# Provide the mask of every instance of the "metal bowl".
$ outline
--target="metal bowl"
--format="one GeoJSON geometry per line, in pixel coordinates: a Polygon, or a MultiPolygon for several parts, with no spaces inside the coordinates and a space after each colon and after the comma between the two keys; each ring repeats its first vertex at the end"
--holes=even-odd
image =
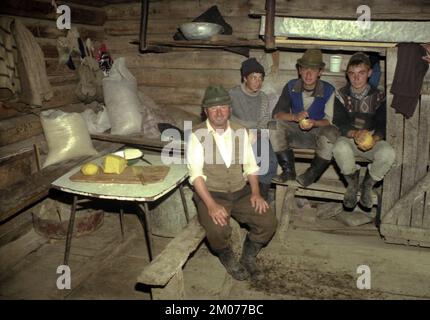
{"type": "Polygon", "coordinates": [[[202,22],[191,22],[189,23],[184,23],[179,26],[180,31],[181,31],[187,40],[208,40],[214,35],[222,32],[223,28],[222,26],[214,23],[202,22]]]}

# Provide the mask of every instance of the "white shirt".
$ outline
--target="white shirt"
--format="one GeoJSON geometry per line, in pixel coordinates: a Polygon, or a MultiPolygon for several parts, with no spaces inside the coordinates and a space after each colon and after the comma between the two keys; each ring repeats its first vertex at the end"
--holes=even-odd
{"type": "MultiPolygon", "coordinates": [[[[203,169],[205,158],[204,146],[200,142],[195,134],[191,133],[190,138],[187,143],[186,149],[187,165],[190,177],[189,180],[192,184],[196,178],[200,176],[206,181],[207,177],[203,173],[203,169]]],[[[232,152],[233,148],[232,146],[234,133],[229,124],[226,130],[215,130],[210,124],[208,120],[206,120],[206,125],[208,130],[208,134],[212,135],[218,148],[220,154],[225,165],[229,168],[232,163],[232,152]]],[[[241,164],[243,165],[243,174],[245,178],[250,174],[255,174],[259,171],[249,139],[247,132],[244,129],[243,141],[244,145],[243,160],[241,164]]]]}

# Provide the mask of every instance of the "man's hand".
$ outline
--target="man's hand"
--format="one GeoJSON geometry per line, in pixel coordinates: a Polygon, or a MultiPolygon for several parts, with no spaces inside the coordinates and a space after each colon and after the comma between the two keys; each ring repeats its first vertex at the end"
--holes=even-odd
{"type": "Polygon", "coordinates": [[[294,114],[294,120],[295,122],[299,122],[304,119],[310,116],[308,114],[306,111],[303,111],[297,114],[294,114]]]}
{"type": "Polygon", "coordinates": [[[226,209],[222,206],[217,203],[216,203],[209,207],[208,208],[208,213],[209,215],[212,219],[214,223],[218,225],[225,226],[228,224],[229,215],[226,209]]]}
{"type": "Polygon", "coordinates": [[[266,212],[268,210],[269,206],[266,201],[262,198],[260,194],[251,194],[250,200],[252,206],[257,213],[262,214],[266,212]]]}
{"type": "Polygon", "coordinates": [[[315,120],[311,119],[307,118],[309,119],[301,119],[303,120],[299,122],[299,126],[301,130],[307,131],[311,129],[315,126],[315,120]]]}

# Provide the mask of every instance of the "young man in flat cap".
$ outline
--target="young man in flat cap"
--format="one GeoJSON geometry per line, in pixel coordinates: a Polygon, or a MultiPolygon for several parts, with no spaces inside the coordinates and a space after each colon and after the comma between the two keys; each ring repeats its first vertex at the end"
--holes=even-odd
{"type": "Polygon", "coordinates": [[[194,200],[197,206],[199,221],[205,229],[207,238],[210,246],[230,274],[237,280],[244,280],[251,276],[252,281],[263,279],[263,275],[256,264],[256,257],[262,247],[268,243],[275,232],[277,224],[276,217],[260,194],[258,179],[258,169],[247,132],[243,126],[229,120],[231,109],[231,99],[227,91],[221,86],[211,86],[206,89],[202,105],[208,120],[193,128],[186,150],[190,178],[195,190],[194,200]],[[243,246],[242,256],[239,263],[235,258],[231,246],[231,228],[229,224],[230,217],[235,218],[238,222],[246,224],[250,227],[243,246]]]}
{"type": "Polygon", "coordinates": [[[334,96],[334,87],[329,83],[319,79],[325,64],[322,59],[322,51],[315,49],[308,49],[297,62],[300,78],[289,81],[285,86],[272,114],[276,122],[270,122],[269,126],[270,132],[270,138],[279,163],[283,172],[275,178],[281,182],[289,180],[297,180],[302,186],[307,186],[315,182],[326,169],[331,161],[332,157],[332,148],[338,136],[338,129],[332,125],[334,96]],[[293,148],[308,148],[315,149],[316,153],[310,167],[304,174],[296,177],[293,148]]]}
{"type": "Polygon", "coordinates": [[[391,145],[385,141],[386,125],[386,105],[385,94],[376,88],[369,85],[368,80],[372,73],[370,58],[365,54],[360,52],[353,55],[348,62],[347,69],[348,84],[336,92],[334,111],[334,124],[340,129],[341,135],[336,142],[333,149],[333,155],[348,184],[343,203],[348,208],[354,208],[357,203],[357,195],[359,188],[359,167],[354,160],[356,155],[370,160],[365,177],[361,185],[361,193],[360,202],[364,207],[369,208],[373,207],[372,194],[372,189],[376,182],[382,180],[393,164],[395,159],[395,152],[391,145]]]}
{"type": "Polygon", "coordinates": [[[260,184],[260,191],[264,199],[268,201],[268,195],[272,178],[275,176],[278,164],[270,141],[268,131],[263,129],[267,129],[267,125],[271,118],[271,114],[269,108],[268,98],[265,93],[261,90],[265,75],[264,67],[254,58],[249,58],[242,63],[241,70],[241,84],[229,90],[232,101],[232,114],[231,119],[249,129],[255,129],[252,133],[256,133],[255,142],[252,144],[255,156],[261,160],[260,165],[260,174],[259,178],[260,184]]]}

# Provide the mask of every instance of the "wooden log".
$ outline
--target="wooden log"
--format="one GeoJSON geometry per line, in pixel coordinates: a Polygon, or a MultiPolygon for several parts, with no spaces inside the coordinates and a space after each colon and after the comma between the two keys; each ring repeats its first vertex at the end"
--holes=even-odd
{"type": "Polygon", "coordinates": [[[138,276],[137,281],[144,284],[152,286],[165,286],[169,281],[174,276],[180,271],[188,259],[189,255],[196,250],[197,247],[205,237],[205,232],[203,228],[199,223],[196,216],[194,217],[179,235],[174,238],[166,247],[149,265],[145,267],[141,274],[138,276]]]}
{"type": "MultiPolygon", "coordinates": [[[[35,18],[47,20],[56,20],[60,14],[57,14],[55,9],[50,2],[45,2],[34,0],[2,0],[2,13],[11,15],[35,18]]],[[[95,8],[72,5],[70,7],[72,23],[79,23],[91,25],[98,25],[102,26],[106,20],[106,15],[104,10],[95,8]]]]}
{"type": "MultiPolygon", "coordinates": [[[[192,0],[181,0],[180,2],[173,0],[163,0],[165,1],[150,2],[149,9],[150,18],[158,19],[162,17],[167,17],[171,16],[180,17],[187,21],[191,21],[192,20],[214,5],[214,2],[209,0],[202,0],[198,1],[192,0]]],[[[107,18],[107,20],[122,20],[125,18],[138,20],[140,16],[140,3],[128,3],[126,4],[113,5],[105,7],[107,18]]],[[[251,7],[247,2],[241,2],[240,4],[234,1],[223,0],[215,2],[224,17],[237,16],[247,16],[251,7]]]]}
{"type": "Polygon", "coordinates": [[[31,230],[33,225],[32,222],[32,216],[30,210],[27,210],[15,218],[0,225],[0,248],[8,243],[17,239],[31,230]]]}
{"type": "Polygon", "coordinates": [[[422,95],[419,107],[416,111],[419,115],[418,126],[417,145],[418,151],[415,172],[415,181],[419,181],[427,172],[427,166],[430,160],[429,156],[430,148],[430,95],[422,95]]]}
{"type": "MultiPolygon", "coordinates": [[[[34,37],[42,38],[55,39],[59,37],[66,37],[68,29],[58,29],[56,25],[55,21],[51,21],[35,20],[31,19],[25,20],[22,18],[20,18],[24,24],[32,33],[34,37]]],[[[105,36],[104,29],[101,27],[95,27],[80,25],[74,23],[73,26],[77,28],[80,36],[84,41],[89,37],[92,41],[99,40],[103,40],[105,36]]]]}
{"type": "MultiPolygon", "coordinates": [[[[188,22],[182,18],[171,18],[166,17],[161,19],[151,19],[150,15],[148,23],[148,35],[157,34],[163,34],[170,33],[172,38],[177,31],[180,24],[188,22]]],[[[132,21],[126,20],[118,20],[116,21],[107,21],[105,25],[105,31],[107,35],[139,35],[140,21],[136,20],[132,21]]],[[[233,35],[242,34],[251,34],[258,35],[260,26],[260,21],[256,19],[250,19],[246,17],[230,17],[225,21],[233,27],[233,35]]]]}
{"type": "Polygon", "coordinates": [[[45,168],[41,171],[34,174],[26,180],[15,184],[0,194],[0,221],[2,223],[30,205],[48,195],[51,184],[54,180],[66,173],[72,168],[84,161],[89,161],[96,158],[115,151],[120,148],[123,144],[118,144],[98,141],[94,143],[94,147],[99,151],[98,155],[91,157],[82,157],[59,163],[45,168]]]}
{"type": "Polygon", "coordinates": [[[35,159],[32,150],[22,154],[18,157],[11,158],[5,161],[0,162],[0,190],[5,190],[11,185],[18,182],[26,180],[32,173],[35,159]]]}
{"type": "Polygon", "coordinates": [[[127,68],[154,68],[177,69],[200,69],[217,70],[222,69],[231,70],[229,69],[237,70],[238,74],[238,82],[240,82],[240,75],[239,71],[242,63],[247,58],[230,52],[220,51],[199,51],[191,49],[187,54],[185,60],[183,52],[172,52],[163,54],[162,59],[159,54],[150,53],[141,55],[131,54],[123,55],[126,61],[127,68]]]}
{"type": "Polygon", "coordinates": [[[397,220],[397,216],[386,215],[400,197],[401,176],[403,153],[403,130],[404,124],[403,115],[395,113],[395,111],[391,106],[393,100],[393,96],[390,92],[391,87],[394,77],[394,73],[397,62],[397,48],[387,49],[386,63],[387,83],[387,117],[386,140],[394,149],[396,153],[396,159],[393,166],[384,178],[383,184],[382,205],[381,221],[384,223],[391,223],[395,224],[397,220]]]}
{"type": "MultiPolygon", "coordinates": [[[[43,131],[40,121],[40,116],[36,114],[27,114],[22,116],[0,120],[0,147],[27,139],[34,136],[41,134],[43,131]]],[[[57,105],[59,109],[65,112],[82,112],[88,108],[95,108],[95,104],[88,104],[86,105],[82,103],[68,104],[61,104],[60,98],[60,94],[63,94],[63,100],[67,103],[68,95],[71,94],[64,89],[58,90],[58,86],[54,91],[54,99],[48,102],[43,109],[48,109],[56,106],[57,105]],[[56,95],[59,98],[55,98],[56,95]]],[[[76,100],[71,102],[77,102],[77,97],[73,98],[74,94],[74,86],[72,86],[72,91],[70,99],[76,100]]],[[[66,88],[70,91],[71,87],[60,87],[62,88],[66,88]]]]}

